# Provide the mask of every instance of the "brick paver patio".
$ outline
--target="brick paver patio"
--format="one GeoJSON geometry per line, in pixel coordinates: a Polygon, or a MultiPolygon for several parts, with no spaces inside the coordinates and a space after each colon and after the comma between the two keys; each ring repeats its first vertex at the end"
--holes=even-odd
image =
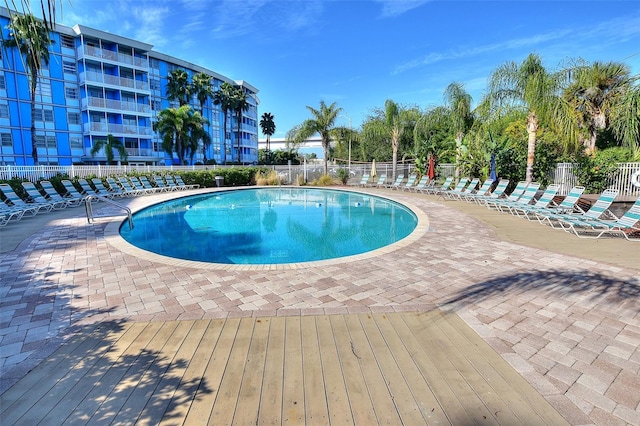
{"type": "MultiPolygon", "coordinates": [[[[437,307],[457,313],[572,424],[640,424],[640,270],[519,245],[499,239],[485,223],[424,195],[384,191],[376,192],[411,205],[421,216],[422,233],[390,249],[344,261],[331,261],[292,267],[200,267],[189,262],[164,261],[156,256],[139,256],[113,235],[114,226],[108,218],[88,226],[81,208],[43,228],[12,251],[0,254],[0,371],[2,378],[0,391],[4,392],[84,325],[108,320],[153,321],[261,316],[287,316],[382,312],[426,311],[437,307]]],[[[620,255],[640,259],[640,245],[619,239],[620,255]]],[[[134,209],[167,196],[159,195],[127,200],[134,209]]],[[[540,225],[540,238],[553,238],[554,231],[540,225]]],[[[112,207],[104,206],[96,211],[117,212],[112,207]]]]}

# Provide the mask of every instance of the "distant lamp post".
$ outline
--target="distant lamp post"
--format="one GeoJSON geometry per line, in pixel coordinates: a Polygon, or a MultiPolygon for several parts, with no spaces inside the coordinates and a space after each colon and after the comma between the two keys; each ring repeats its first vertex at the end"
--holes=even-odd
{"type": "Polygon", "coordinates": [[[348,163],[348,169],[350,174],[351,170],[351,150],[352,146],[351,142],[352,134],[352,121],[350,117],[345,114],[339,116],[348,119],[350,124],[349,125],[350,132],[349,133],[349,138],[348,163]]]}

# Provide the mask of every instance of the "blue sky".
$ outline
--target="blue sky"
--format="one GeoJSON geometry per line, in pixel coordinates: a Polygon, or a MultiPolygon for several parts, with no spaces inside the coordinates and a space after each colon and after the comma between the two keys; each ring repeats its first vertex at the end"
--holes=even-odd
{"type": "MultiPolygon", "coordinates": [[[[258,0],[74,0],[70,3],[62,0],[62,14],[58,22],[71,26],[77,23],[152,44],[156,50],[205,67],[236,80],[245,80],[259,89],[259,114],[270,111],[275,117],[276,137],[283,137],[290,128],[311,116],[305,106],[318,107],[321,99],[328,103],[336,102],[357,129],[372,109],[383,107],[386,99],[425,109],[442,104],[444,88],[453,81],[461,82],[477,103],[486,89],[487,78],[495,68],[508,61],[520,62],[531,52],[539,54],[547,68],[556,69],[569,59],[580,57],[590,61],[620,61],[629,65],[633,74],[640,74],[640,1],[421,1],[417,0],[325,1],[298,0],[282,1],[258,0]]],[[[348,118],[340,117],[337,124],[349,126],[348,118]]]]}

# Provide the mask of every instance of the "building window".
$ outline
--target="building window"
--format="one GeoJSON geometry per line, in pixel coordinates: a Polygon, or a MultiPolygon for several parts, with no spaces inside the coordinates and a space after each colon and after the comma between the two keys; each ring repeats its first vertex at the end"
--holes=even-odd
{"type": "Polygon", "coordinates": [[[149,83],[150,85],[150,90],[158,91],[161,89],[160,82],[159,80],[155,79],[150,79],[149,83]]]}
{"type": "Polygon", "coordinates": [[[0,89],[6,89],[5,77],[4,75],[0,75],[0,89]]]}
{"type": "Polygon", "coordinates": [[[0,118],[9,118],[9,109],[7,104],[0,104],[0,118]]]}
{"type": "Polygon", "coordinates": [[[36,135],[36,145],[40,148],[56,148],[56,140],[55,136],[36,135]]]}
{"type": "Polygon", "coordinates": [[[76,72],[76,65],[74,62],[64,61],[63,62],[63,71],[64,73],[75,74],[76,72]]]}
{"type": "Polygon", "coordinates": [[[2,146],[11,147],[13,146],[12,136],[11,133],[0,133],[0,137],[1,143],[2,146]]]}
{"type": "Polygon", "coordinates": [[[65,87],[65,94],[66,98],[71,99],[78,99],[78,89],[74,87],[65,87]]]}
{"type": "Polygon", "coordinates": [[[160,69],[160,62],[159,60],[155,58],[151,58],[150,61],[150,68],[158,70],[160,69]]]}
{"type": "Polygon", "coordinates": [[[151,109],[155,111],[159,111],[162,109],[161,106],[161,101],[157,101],[155,100],[151,102],[151,109]]]}
{"type": "Polygon", "coordinates": [[[48,79],[38,78],[38,80],[36,90],[36,94],[43,96],[51,97],[52,93],[51,88],[51,84],[49,80],[48,79]]]}
{"type": "Polygon", "coordinates": [[[73,149],[82,149],[83,147],[82,136],[76,135],[70,135],[70,147],[73,149]]]}
{"type": "Polygon", "coordinates": [[[79,125],[81,124],[80,115],[79,113],[75,112],[68,112],[67,115],[68,124],[73,125],[79,125]]]}
{"type": "Polygon", "coordinates": [[[36,110],[35,113],[35,121],[53,122],[54,120],[53,110],[47,109],[43,109],[45,110],[36,110]]]}
{"type": "Polygon", "coordinates": [[[71,49],[75,48],[75,41],[73,37],[68,35],[61,34],[60,37],[60,42],[62,47],[67,48],[71,48],[71,49]]]}

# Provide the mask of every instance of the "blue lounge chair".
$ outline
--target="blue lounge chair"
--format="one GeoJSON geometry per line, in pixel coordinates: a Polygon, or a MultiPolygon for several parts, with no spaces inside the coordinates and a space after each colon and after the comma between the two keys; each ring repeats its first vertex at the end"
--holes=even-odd
{"type": "Polygon", "coordinates": [[[559,205],[540,209],[534,208],[533,207],[524,215],[527,219],[532,220],[536,219],[541,223],[543,223],[548,215],[564,214],[575,213],[584,214],[584,212],[577,204],[581,196],[586,189],[582,186],[574,186],[566,197],[562,201],[559,205]]]}
{"type": "Polygon", "coordinates": [[[411,188],[412,191],[417,192],[422,192],[427,188],[433,185],[434,181],[429,179],[430,178],[426,175],[422,176],[420,180],[416,185],[411,188]]]}
{"type": "MultiPolygon", "coordinates": [[[[572,232],[577,236],[581,238],[598,238],[605,234],[614,235],[620,235],[631,242],[630,234],[635,233],[640,237],[640,227],[636,226],[640,221],[640,196],[628,211],[620,218],[616,220],[606,220],[587,218],[583,216],[572,218],[568,218],[560,219],[558,222],[563,229],[568,232],[572,232]]],[[[633,238],[633,241],[640,241],[640,238],[633,238]]]]}
{"type": "Polygon", "coordinates": [[[68,194],[70,195],[64,197],[57,192],[53,186],[50,181],[40,181],[39,183],[45,193],[48,200],[59,201],[67,204],[68,207],[74,207],[79,205],[83,200],[82,196],[75,197],[69,194],[68,191],[64,194],[68,194]]]}
{"type": "Polygon", "coordinates": [[[509,196],[505,198],[495,198],[485,199],[485,205],[489,208],[493,208],[498,209],[497,205],[501,203],[515,202],[523,195],[528,185],[526,181],[520,181],[516,186],[509,196]]]}
{"type": "Polygon", "coordinates": [[[438,194],[441,197],[445,199],[451,199],[458,198],[459,195],[462,194],[469,183],[469,179],[465,177],[460,179],[460,180],[457,184],[453,189],[440,191],[438,194]]]}
{"type": "Polygon", "coordinates": [[[370,176],[370,175],[366,173],[362,175],[362,176],[359,183],[356,185],[359,186],[363,187],[367,186],[370,176]]]}
{"type": "Polygon", "coordinates": [[[387,186],[386,185],[386,174],[381,174],[376,182],[368,186],[372,187],[376,187],[378,188],[387,186]]]}
{"type": "Polygon", "coordinates": [[[192,189],[196,189],[200,188],[200,184],[186,184],[180,175],[174,175],[173,178],[176,184],[180,187],[191,190],[192,189]]]}
{"type": "Polygon", "coordinates": [[[22,182],[23,187],[27,193],[30,201],[33,203],[45,206],[48,205],[51,207],[49,210],[61,210],[67,207],[69,205],[64,201],[50,200],[44,197],[40,192],[36,186],[31,182],[22,182]]]}
{"type": "Polygon", "coordinates": [[[424,191],[428,194],[437,195],[442,191],[447,191],[451,185],[453,181],[453,177],[447,177],[443,183],[440,187],[435,186],[432,188],[428,188],[424,191]]]}
{"type": "Polygon", "coordinates": [[[404,174],[401,174],[397,176],[395,181],[393,183],[389,184],[386,185],[386,188],[389,189],[397,189],[401,186],[404,179],[404,174]]]}
{"type": "Polygon", "coordinates": [[[405,183],[399,187],[402,191],[406,190],[411,191],[414,185],[417,178],[417,174],[410,174],[408,178],[406,183],[405,183]]]}
{"type": "Polygon", "coordinates": [[[474,201],[476,197],[484,196],[488,193],[493,183],[493,179],[486,179],[480,188],[476,190],[467,191],[460,197],[466,201],[474,201]]]}
{"type": "Polygon", "coordinates": [[[115,189],[109,189],[105,187],[101,179],[97,178],[93,178],[92,182],[95,188],[99,195],[107,197],[107,195],[102,194],[108,194],[112,198],[119,198],[127,196],[119,187],[114,181],[115,189]]]}
{"type": "Polygon", "coordinates": [[[617,189],[608,189],[603,192],[592,206],[585,213],[561,214],[552,214],[546,215],[544,219],[541,223],[547,222],[552,227],[556,229],[563,229],[559,222],[560,220],[571,221],[576,219],[583,220],[594,220],[603,219],[608,216],[617,219],[608,209],[616,198],[619,192],[617,189]]]}
{"type": "MultiPolygon", "coordinates": [[[[550,184],[546,189],[539,199],[533,204],[522,204],[514,206],[509,209],[511,214],[515,215],[519,217],[526,217],[529,212],[533,212],[537,210],[548,208],[553,202],[554,197],[556,196],[559,190],[560,185],[556,184],[550,184]]],[[[523,196],[523,198],[526,194],[527,190],[523,196]]]]}

